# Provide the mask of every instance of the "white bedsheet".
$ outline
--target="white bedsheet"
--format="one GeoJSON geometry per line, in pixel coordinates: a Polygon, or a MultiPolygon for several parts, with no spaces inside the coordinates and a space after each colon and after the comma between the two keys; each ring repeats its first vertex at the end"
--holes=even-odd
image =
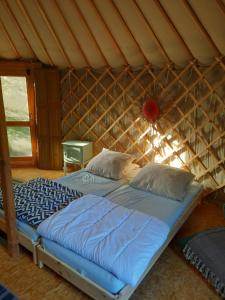
{"type": "Polygon", "coordinates": [[[117,189],[121,186],[126,183],[125,179],[118,180],[114,180],[95,175],[86,171],[82,169],[71,174],[57,179],[55,181],[64,185],[70,188],[75,189],[85,194],[92,194],[100,196],[105,196],[109,193],[117,189]]]}
{"type": "Polygon", "coordinates": [[[40,235],[59,244],[64,247],[71,250],[85,258],[90,260],[113,274],[121,280],[133,286],[135,286],[146,268],[151,259],[165,241],[169,232],[169,228],[167,224],[154,217],[146,215],[140,212],[122,207],[102,197],[91,195],[86,195],[78,200],[74,201],[64,209],[58,212],[40,224],[37,230],[40,235]]]}

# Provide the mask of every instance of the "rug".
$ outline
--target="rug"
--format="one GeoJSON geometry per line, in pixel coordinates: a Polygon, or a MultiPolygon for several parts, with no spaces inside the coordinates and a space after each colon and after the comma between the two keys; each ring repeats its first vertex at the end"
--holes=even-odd
{"type": "Polygon", "coordinates": [[[0,300],[20,300],[15,296],[10,292],[10,291],[0,284],[0,300]]]}
{"type": "Polygon", "coordinates": [[[218,294],[225,300],[225,228],[211,229],[197,234],[191,238],[187,242],[183,249],[184,256],[189,262],[197,268],[197,269],[209,283],[213,285],[218,294]]]}

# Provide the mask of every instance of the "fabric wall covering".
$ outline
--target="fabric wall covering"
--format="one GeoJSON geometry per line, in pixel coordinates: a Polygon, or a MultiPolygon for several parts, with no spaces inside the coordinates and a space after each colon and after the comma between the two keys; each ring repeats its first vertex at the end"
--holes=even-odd
{"type": "Polygon", "coordinates": [[[14,0],[1,0],[0,5],[0,57],[6,59],[24,59],[39,60],[46,65],[54,65],[61,68],[72,67],[77,69],[85,67],[99,68],[105,66],[116,68],[127,65],[135,68],[145,64],[161,67],[167,63],[174,63],[180,66],[185,66],[190,60],[195,59],[204,64],[210,64],[215,56],[225,55],[225,0],[103,0],[14,0]]]}

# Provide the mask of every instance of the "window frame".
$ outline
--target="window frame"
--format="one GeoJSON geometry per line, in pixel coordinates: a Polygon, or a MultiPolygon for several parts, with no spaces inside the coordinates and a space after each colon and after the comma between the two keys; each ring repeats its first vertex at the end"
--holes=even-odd
{"type": "Polygon", "coordinates": [[[31,135],[31,142],[32,156],[28,157],[10,157],[10,160],[12,167],[37,167],[37,145],[36,128],[36,124],[35,93],[35,88],[33,74],[33,68],[37,65],[33,64],[24,63],[20,63],[0,62],[0,76],[22,77],[26,77],[27,91],[28,106],[29,114],[29,121],[5,121],[6,128],[10,126],[29,127],[31,135]]]}

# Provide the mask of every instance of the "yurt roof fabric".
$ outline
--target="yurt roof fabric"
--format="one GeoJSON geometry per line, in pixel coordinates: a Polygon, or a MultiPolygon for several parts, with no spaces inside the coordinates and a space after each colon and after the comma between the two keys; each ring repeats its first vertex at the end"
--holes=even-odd
{"type": "Polygon", "coordinates": [[[150,64],[157,67],[161,67],[167,63],[172,63],[182,66],[192,59],[196,59],[203,64],[209,64],[213,57],[225,54],[225,0],[175,0],[171,1],[163,0],[41,0],[0,0],[0,59],[39,60],[46,64],[55,65],[61,68],[71,67],[79,69],[86,67],[99,68],[105,66],[117,68],[127,64],[135,68],[144,64],[150,64]]]}

